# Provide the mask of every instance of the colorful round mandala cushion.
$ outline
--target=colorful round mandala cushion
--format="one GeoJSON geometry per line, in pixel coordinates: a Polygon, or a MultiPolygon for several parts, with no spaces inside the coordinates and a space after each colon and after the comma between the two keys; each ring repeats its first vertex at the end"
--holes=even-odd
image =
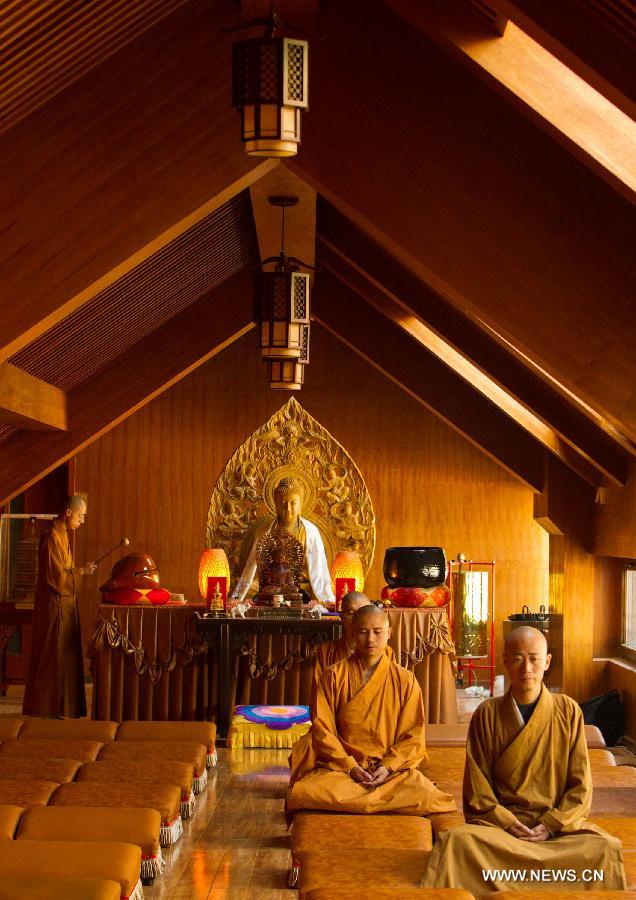
{"type": "Polygon", "coordinates": [[[273,730],[286,730],[295,724],[310,723],[309,707],[303,706],[245,705],[238,705],[235,709],[235,715],[240,716],[253,723],[263,725],[273,730]]]}

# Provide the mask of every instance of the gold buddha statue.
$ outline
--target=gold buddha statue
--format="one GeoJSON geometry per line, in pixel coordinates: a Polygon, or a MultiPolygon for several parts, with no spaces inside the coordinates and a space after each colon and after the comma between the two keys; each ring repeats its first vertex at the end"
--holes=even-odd
{"type": "MultiPolygon", "coordinates": [[[[312,595],[318,600],[324,602],[335,602],[324,546],[318,528],[308,520],[302,517],[303,485],[297,478],[285,477],[279,483],[273,492],[276,516],[270,523],[265,523],[257,532],[246,565],[233,593],[233,599],[242,600],[248,592],[258,571],[259,577],[258,590],[260,594],[262,581],[268,573],[272,582],[284,576],[281,569],[272,570],[272,565],[289,565],[295,589],[308,601],[312,595]],[[285,558],[285,564],[281,562],[280,555],[276,564],[273,559],[274,550],[281,550],[285,558]]],[[[267,585],[263,582],[262,587],[275,587],[271,583],[267,585]]],[[[272,592],[287,594],[285,590],[272,592]]]]}

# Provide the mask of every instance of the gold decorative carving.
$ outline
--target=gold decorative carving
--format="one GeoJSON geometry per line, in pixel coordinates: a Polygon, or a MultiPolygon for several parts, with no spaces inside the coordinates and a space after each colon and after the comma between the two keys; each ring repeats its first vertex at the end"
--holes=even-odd
{"type": "Polygon", "coordinates": [[[289,570],[296,590],[301,582],[304,558],[304,550],[302,544],[283,528],[273,526],[260,539],[257,545],[258,575],[259,587],[263,588],[263,578],[273,564],[275,551],[282,549],[289,564],[289,570]]]}
{"type": "Polygon", "coordinates": [[[274,489],[282,477],[296,477],[303,485],[302,516],[313,522],[321,532],[329,565],[338,550],[354,550],[360,554],[365,576],[372,563],[375,545],[375,516],[368,491],[359,469],[343,447],[293,397],[235,451],[218,479],[212,494],[207,518],[206,547],[223,547],[230,563],[232,584],[240,575],[259,525],[275,516],[274,489]]]}

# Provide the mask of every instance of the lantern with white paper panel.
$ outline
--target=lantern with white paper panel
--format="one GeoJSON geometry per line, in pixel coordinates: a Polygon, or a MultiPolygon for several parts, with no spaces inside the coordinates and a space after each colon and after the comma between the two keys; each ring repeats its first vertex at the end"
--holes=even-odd
{"type": "Polygon", "coordinates": [[[269,36],[237,42],[233,46],[233,94],[232,105],[241,111],[241,137],[248,155],[280,158],[296,155],[301,132],[301,113],[308,108],[308,41],[273,36],[277,23],[271,22],[269,36]]]}

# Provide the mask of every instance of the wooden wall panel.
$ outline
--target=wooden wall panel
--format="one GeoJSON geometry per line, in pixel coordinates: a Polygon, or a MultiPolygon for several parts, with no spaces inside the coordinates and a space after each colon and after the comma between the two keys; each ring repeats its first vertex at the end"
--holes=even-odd
{"type": "Polygon", "coordinates": [[[610,557],[596,557],[595,562],[594,612],[594,657],[610,657],[619,655],[622,621],[622,589],[623,571],[626,560],[610,557]]]}
{"type": "MultiPolygon", "coordinates": [[[[533,520],[533,491],[525,487],[317,325],[312,332],[312,360],[298,401],[346,447],[366,479],[377,517],[377,551],[367,583],[368,594],[377,597],[382,586],[383,549],[392,545],[428,544],[444,546],[452,557],[462,550],[469,558],[497,561],[497,641],[499,645],[502,619],[526,603],[537,606],[548,601],[548,541],[546,533],[533,520]]],[[[165,587],[195,598],[198,560],[203,547],[207,509],[214,484],[234,449],[288,399],[288,393],[271,391],[251,333],[77,455],[77,490],[88,491],[89,513],[85,527],[78,532],[77,559],[83,561],[97,556],[124,535],[131,539],[131,549],[143,548],[156,560],[165,587]]],[[[114,556],[88,581],[82,597],[84,636],[88,636],[96,610],[98,585],[107,579],[114,556]]]]}
{"type": "Polygon", "coordinates": [[[610,486],[606,489],[605,503],[599,506],[597,514],[595,552],[600,555],[636,558],[636,460],[632,460],[626,485],[621,488],[610,486]]]}

